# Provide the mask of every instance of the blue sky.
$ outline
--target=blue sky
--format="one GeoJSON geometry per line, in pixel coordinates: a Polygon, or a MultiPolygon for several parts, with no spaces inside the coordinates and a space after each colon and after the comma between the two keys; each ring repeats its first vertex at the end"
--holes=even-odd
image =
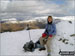
{"type": "Polygon", "coordinates": [[[65,0],[54,0],[56,1],[52,1],[55,3],[61,5],[61,4],[65,4],[65,0]]]}
{"type": "Polygon", "coordinates": [[[56,4],[60,4],[59,5],[66,3],[64,2],[68,0],[46,0],[47,3],[51,3],[51,2],[56,4]]]}

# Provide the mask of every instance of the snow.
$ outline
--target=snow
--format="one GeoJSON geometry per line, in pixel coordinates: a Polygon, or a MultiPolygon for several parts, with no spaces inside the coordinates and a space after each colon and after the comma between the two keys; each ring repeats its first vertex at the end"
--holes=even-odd
{"type": "Polygon", "coordinates": [[[6,23],[18,23],[16,19],[17,18],[11,18],[7,19],[3,19],[0,21],[6,21],[6,23]]]}
{"type": "Polygon", "coordinates": [[[19,21],[20,23],[24,23],[27,22],[25,23],[30,22],[36,22],[36,20],[26,20],[24,21],[19,21]]]}
{"type": "Polygon", "coordinates": [[[67,20],[74,20],[75,16],[66,16],[64,17],[52,17],[56,19],[67,20]]]}
{"type": "MultiPolygon", "coordinates": [[[[47,22],[48,21],[46,21],[48,16],[44,16],[42,17],[36,17],[31,19],[20,21],[16,21],[18,20],[15,18],[3,19],[0,21],[6,21],[8,23],[18,23],[19,22],[19,23],[32,22],[36,22],[38,20],[40,22],[43,20],[47,22]]],[[[70,21],[74,20],[74,18],[75,16],[71,16],[59,17],[54,17],[53,15],[53,20],[57,19],[64,20],[70,20],[70,21]]]]}
{"type": "MultiPolygon", "coordinates": [[[[25,56],[31,55],[32,56],[47,56],[47,50],[45,51],[39,51],[39,49],[37,49],[33,52],[24,52],[23,46],[25,43],[30,41],[28,33],[28,30],[21,30],[23,31],[11,32],[0,33],[1,35],[0,40],[1,38],[1,56],[3,55],[12,56],[12,55],[16,56],[20,55],[20,56],[24,55],[25,56]]],[[[74,43],[74,37],[70,37],[71,34],[74,34],[74,20],[70,20],[72,21],[72,24],[67,21],[69,20],[61,20],[60,22],[56,24],[57,32],[57,33],[55,37],[53,37],[51,44],[51,51],[52,49],[51,55],[54,56],[61,56],[58,54],[60,49],[62,50],[60,51],[74,51],[75,50],[74,47],[75,46],[74,43]],[[69,44],[65,44],[61,41],[57,41],[61,38],[65,39],[64,38],[69,40],[69,42],[68,40],[69,44]],[[72,44],[74,45],[69,45],[72,44]]],[[[44,31],[44,29],[32,29],[34,30],[30,30],[31,38],[33,41],[34,42],[36,42],[41,36],[44,31]]]]}

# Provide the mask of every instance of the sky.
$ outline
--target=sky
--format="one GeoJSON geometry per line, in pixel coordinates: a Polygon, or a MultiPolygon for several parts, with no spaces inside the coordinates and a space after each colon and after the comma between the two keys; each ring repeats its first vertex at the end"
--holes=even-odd
{"type": "Polygon", "coordinates": [[[75,3],[74,5],[75,1],[75,0],[0,0],[0,9],[1,7],[0,14],[0,18],[9,18],[13,17],[18,18],[26,18],[30,17],[28,18],[33,17],[31,18],[36,17],[45,16],[49,16],[49,15],[58,17],[69,16],[74,16],[75,9],[74,11],[75,8],[74,7],[75,3]]]}

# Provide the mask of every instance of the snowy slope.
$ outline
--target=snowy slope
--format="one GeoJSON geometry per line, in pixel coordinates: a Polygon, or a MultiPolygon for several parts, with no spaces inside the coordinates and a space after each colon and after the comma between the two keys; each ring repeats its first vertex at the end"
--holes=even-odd
{"type": "Polygon", "coordinates": [[[1,19],[1,21],[5,21],[7,23],[18,23],[16,18],[10,18],[8,19],[1,19]]]}
{"type": "MultiPolygon", "coordinates": [[[[26,56],[30,55],[31,56],[47,56],[47,51],[41,51],[41,52],[37,50],[39,49],[37,49],[33,52],[24,52],[22,46],[23,48],[23,46],[26,42],[30,41],[29,38],[28,31],[26,30],[22,30],[24,31],[10,32],[1,33],[1,56],[3,55],[7,55],[8,56],[8,55],[13,56],[11,55],[17,56],[18,55],[22,56],[22,55],[26,56]]],[[[66,51],[74,51],[75,50],[74,47],[74,37],[70,37],[71,34],[74,34],[74,20],[70,20],[72,21],[72,24],[70,23],[66,20],[61,20],[60,22],[56,24],[57,32],[56,36],[52,39],[51,46],[51,51],[52,49],[51,55],[54,56],[61,56],[58,54],[60,49],[66,51]],[[65,44],[61,41],[57,41],[61,38],[63,38],[64,40],[64,38],[69,40],[68,43],[69,44],[65,44]]],[[[37,29],[33,30],[30,30],[31,36],[33,41],[36,42],[40,37],[44,31],[44,29],[37,29]]]]}
{"type": "MultiPolygon", "coordinates": [[[[3,19],[0,21],[6,21],[8,23],[19,23],[17,22],[21,23],[30,22],[34,22],[35,21],[36,22],[38,20],[40,22],[44,21],[46,24],[47,20],[46,22],[48,16],[43,16],[45,17],[36,17],[31,19],[31,18],[27,20],[25,17],[25,20],[19,21],[15,18],[3,19]]],[[[74,20],[74,18],[75,16],[71,16],[59,17],[55,17],[53,16],[54,21],[55,19],[66,20],[74,20]]]]}

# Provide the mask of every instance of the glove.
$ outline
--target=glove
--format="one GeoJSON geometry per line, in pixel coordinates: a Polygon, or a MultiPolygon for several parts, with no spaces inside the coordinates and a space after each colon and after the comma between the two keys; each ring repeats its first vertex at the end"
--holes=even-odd
{"type": "Polygon", "coordinates": [[[54,37],[52,36],[54,35],[49,35],[50,38],[54,37]]]}
{"type": "Polygon", "coordinates": [[[42,37],[46,37],[46,34],[44,33],[43,32],[42,37]]]}

